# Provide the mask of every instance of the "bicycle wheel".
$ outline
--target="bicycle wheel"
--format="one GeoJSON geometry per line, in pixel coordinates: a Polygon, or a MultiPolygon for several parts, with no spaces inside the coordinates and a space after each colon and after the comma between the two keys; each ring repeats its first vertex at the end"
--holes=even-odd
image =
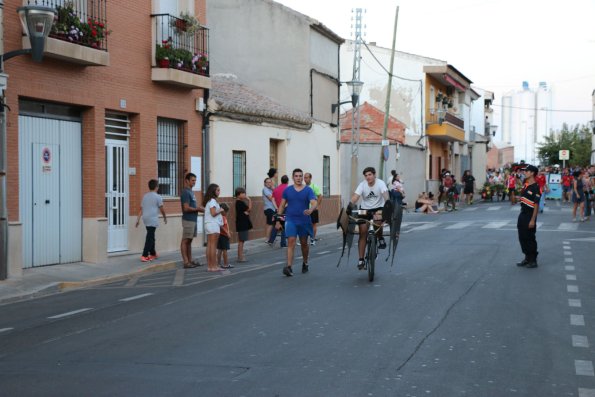
{"type": "Polygon", "coordinates": [[[368,265],[367,263],[368,278],[371,283],[374,279],[375,262],[377,253],[377,238],[375,234],[372,234],[368,240],[368,265]]]}

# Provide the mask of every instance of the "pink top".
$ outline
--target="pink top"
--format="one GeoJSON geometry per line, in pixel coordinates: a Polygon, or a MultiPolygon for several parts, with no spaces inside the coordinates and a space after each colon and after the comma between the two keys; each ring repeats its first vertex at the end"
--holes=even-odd
{"type": "Polygon", "coordinates": [[[280,204],[282,199],[283,191],[287,188],[288,184],[281,184],[274,189],[272,194],[274,199],[277,206],[278,208],[280,204]]]}

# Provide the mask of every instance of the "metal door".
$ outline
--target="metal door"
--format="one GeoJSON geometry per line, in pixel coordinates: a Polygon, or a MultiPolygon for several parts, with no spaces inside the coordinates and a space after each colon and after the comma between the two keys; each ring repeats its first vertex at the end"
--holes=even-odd
{"type": "Polygon", "coordinates": [[[112,252],[128,250],[128,220],[129,214],[128,191],[128,142],[125,140],[118,140],[106,139],[106,216],[108,219],[108,252],[112,252]]]}
{"type": "Polygon", "coordinates": [[[32,235],[33,241],[33,249],[32,266],[39,266],[60,263],[60,160],[59,145],[33,143],[32,148],[32,157],[33,183],[33,215],[32,235]]]}

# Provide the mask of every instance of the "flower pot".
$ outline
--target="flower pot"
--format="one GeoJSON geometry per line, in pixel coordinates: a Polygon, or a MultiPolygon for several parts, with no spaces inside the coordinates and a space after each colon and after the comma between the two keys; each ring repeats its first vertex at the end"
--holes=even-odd
{"type": "Polygon", "coordinates": [[[162,68],[169,68],[170,64],[170,63],[169,59],[160,59],[159,62],[159,67],[162,68]]]}
{"type": "Polygon", "coordinates": [[[187,27],[187,23],[186,21],[182,19],[179,19],[175,21],[175,27],[180,31],[186,31],[187,27]]]}

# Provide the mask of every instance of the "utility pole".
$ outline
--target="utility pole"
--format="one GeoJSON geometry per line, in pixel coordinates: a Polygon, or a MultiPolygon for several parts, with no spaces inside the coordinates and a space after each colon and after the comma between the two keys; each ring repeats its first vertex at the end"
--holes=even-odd
{"type": "MultiPolygon", "coordinates": [[[[391,96],[392,90],[392,80],[394,64],[395,52],[396,40],[397,26],[399,10],[399,6],[397,5],[396,10],[393,35],[392,48],[388,81],[385,108],[384,123],[383,127],[382,144],[380,154],[380,162],[379,173],[380,179],[384,180],[384,170],[385,166],[384,151],[385,150],[384,145],[388,146],[387,137],[387,133],[389,117],[391,96]]],[[[397,145],[399,144],[397,141],[397,145]]]]}
{"type": "MultiPolygon", "coordinates": [[[[352,123],[351,146],[351,164],[350,187],[350,194],[354,192],[358,181],[358,166],[360,135],[360,123],[359,98],[352,111],[352,123]]],[[[362,8],[358,8],[354,10],[355,14],[354,37],[355,35],[354,46],[354,51],[353,72],[352,81],[360,81],[360,68],[361,54],[362,32],[362,8]]]]}

